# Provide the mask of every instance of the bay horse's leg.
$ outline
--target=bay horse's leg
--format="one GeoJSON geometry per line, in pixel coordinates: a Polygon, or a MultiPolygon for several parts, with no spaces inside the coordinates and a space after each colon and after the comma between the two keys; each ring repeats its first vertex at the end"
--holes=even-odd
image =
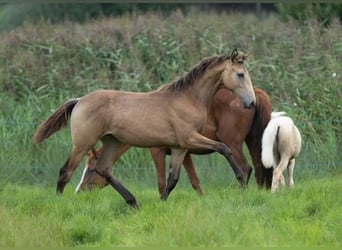
{"type": "Polygon", "coordinates": [[[200,184],[200,181],[198,177],[197,172],[191,157],[190,153],[187,153],[185,156],[183,163],[188,176],[193,188],[196,190],[199,195],[203,195],[204,194],[200,184]]]}
{"type": "Polygon", "coordinates": [[[263,177],[264,184],[266,188],[267,189],[271,189],[272,183],[273,173],[274,169],[272,168],[266,168],[263,166],[262,165],[262,169],[261,169],[263,177]]]}
{"type": "Polygon", "coordinates": [[[237,179],[242,187],[246,187],[247,184],[245,179],[244,178],[244,174],[243,172],[237,163],[229,147],[225,144],[224,143],[212,140],[198,133],[192,136],[188,142],[188,146],[186,146],[190,149],[206,149],[215,151],[223,155],[227,160],[232,168],[237,179]]]}
{"type": "Polygon", "coordinates": [[[187,152],[187,149],[175,148],[171,148],[171,167],[169,175],[167,182],[166,190],[162,193],[161,198],[163,200],[167,200],[167,199],[169,195],[176,185],[178,181],[180,173],[180,170],[185,156],[187,152]]]}
{"type": "Polygon", "coordinates": [[[107,180],[107,181],[125,200],[128,204],[134,208],[138,208],[136,200],[133,194],[126,188],[113,176],[112,171],[112,165],[117,155],[117,151],[120,151],[122,148],[127,146],[117,140],[111,135],[106,135],[101,140],[103,143],[103,151],[97,163],[96,168],[96,172],[100,175],[107,180]]]}
{"type": "Polygon", "coordinates": [[[294,186],[294,181],[293,176],[295,163],[295,159],[291,159],[288,166],[288,185],[290,188],[294,186]]]}
{"type": "Polygon", "coordinates": [[[165,190],[166,185],[165,168],[165,160],[167,152],[167,148],[165,147],[153,147],[155,148],[150,148],[150,152],[156,168],[157,174],[157,178],[159,194],[161,195],[165,190]]]}
{"type": "Polygon", "coordinates": [[[77,167],[80,163],[86,153],[88,152],[89,148],[85,147],[81,148],[77,147],[74,146],[68,159],[60,170],[59,172],[59,176],[58,178],[56,191],[60,194],[63,193],[64,189],[66,185],[70,180],[73,173],[77,167]]]}

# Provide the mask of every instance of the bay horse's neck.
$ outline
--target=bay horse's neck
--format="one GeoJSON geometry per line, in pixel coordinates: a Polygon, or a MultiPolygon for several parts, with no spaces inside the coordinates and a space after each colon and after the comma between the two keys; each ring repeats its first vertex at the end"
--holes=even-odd
{"type": "Polygon", "coordinates": [[[221,77],[222,73],[225,68],[225,62],[224,64],[217,66],[212,69],[207,70],[201,78],[197,80],[197,82],[192,86],[194,87],[188,90],[196,101],[196,102],[200,102],[207,110],[211,105],[212,101],[215,94],[218,90],[221,84],[221,77]]]}

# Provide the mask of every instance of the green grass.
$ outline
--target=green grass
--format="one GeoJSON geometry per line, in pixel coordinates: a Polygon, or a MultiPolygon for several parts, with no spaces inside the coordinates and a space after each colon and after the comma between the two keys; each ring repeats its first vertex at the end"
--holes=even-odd
{"type": "Polygon", "coordinates": [[[215,188],[204,186],[206,193],[204,197],[198,196],[195,191],[177,186],[176,190],[171,194],[167,202],[160,201],[155,187],[131,183],[131,190],[136,196],[141,208],[136,210],[129,208],[121,197],[111,188],[73,195],[72,188],[68,188],[62,196],[56,196],[54,189],[34,186],[25,186],[7,185],[0,194],[0,223],[7,226],[0,227],[0,246],[34,247],[41,246],[156,246],[259,246],[342,246],[342,199],[340,194],[342,190],[341,173],[325,178],[308,178],[296,183],[295,189],[290,190],[286,189],[274,194],[251,185],[246,191],[235,186],[223,186],[215,188]]]}

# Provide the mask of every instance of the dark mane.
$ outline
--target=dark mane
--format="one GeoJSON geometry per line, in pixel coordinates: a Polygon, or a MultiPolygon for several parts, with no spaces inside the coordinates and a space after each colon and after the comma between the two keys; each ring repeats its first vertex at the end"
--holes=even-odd
{"type": "Polygon", "coordinates": [[[194,82],[201,77],[209,66],[215,65],[223,62],[231,58],[230,57],[229,55],[222,55],[220,56],[215,56],[203,59],[186,74],[185,76],[174,82],[164,85],[160,88],[158,89],[163,89],[174,93],[175,92],[180,92],[184,90],[189,86],[193,85],[194,82]]]}

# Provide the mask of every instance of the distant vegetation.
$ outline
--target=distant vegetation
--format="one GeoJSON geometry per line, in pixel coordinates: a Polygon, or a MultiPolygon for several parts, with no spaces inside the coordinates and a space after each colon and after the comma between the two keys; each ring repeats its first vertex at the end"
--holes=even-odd
{"type": "MultiPolygon", "coordinates": [[[[104,17],[81,24],[76,22],[66,21],[59,24],[51,24],[42,20],[35,24],[27,23],[13,30],[2,32],[0,43],[0,112],[1,134],[0,159],[1,163],[0,176],[2,183],[9,181],[22,181],[28,183],[54,183],[59,168],[67,158],[71,146],[69,130],[64,130],[41,145],[32,145],[31,138],[37,126],[57,107],[69,98],[81,96],[100,88],[134,91],[150,91],[185,74],[191,67],[204,57],[231,52],[235,48],[252,53],[247,63],[254,85],[266,90],[271,97],[274,109],[287,111],[294,120],[303,134],[304,150],[297,166],[319,169],[335,169],[341,163],[342,105],[341,69],[342,55],[342,42],[341,23],[338,18],[331,19],[329,26],[325,26],[314,18],[310,18],[304,23],[291,18],[285,24],[274,14],[263,14],[259,16],[254,14],[222,13],[209,12],[204,14],[192,8],[186,15],[180,10],[173,11],[167,16],[151,12],[144,14],[133,13],[110,18],[104,17]]],[[[144,149],[135,149],[119,163],[134,168],[152,165],[150,156],[144,149]]],[[[217,164],[217,156],[212,154],[213,163],[217,164]]]]}
{"type": "Polygon", "coordinates": [[[177,9],[181,9],[185,14],[193,8],[201,8],[207,11],[239,11],[256,12],[275,11],[279,13],[281,18],[286,21],[290,18],[294,18],[302,22],[313,17],[317,18],[317,20],[325,25],[329,24],[334,17],[339,17],[342,21],[342,4],[334,3],[278,3],[274,4],[270,3],[248,3],[250,4],[226,3],[185,4],[179,3],[149,4],[137,3],[51,3],[50,3],[27,3],[23,4],[10,4],[2,6],[2,12],[0,7],[0,30],[7,30],[21,25],[27,22],[31,22],[36,23],[42,20],[52,23],[59,23],[67,20],[81,23],[101,17],[119,16],[125,14],[135,13],[158,12],[167,15],[177,9]]]}

